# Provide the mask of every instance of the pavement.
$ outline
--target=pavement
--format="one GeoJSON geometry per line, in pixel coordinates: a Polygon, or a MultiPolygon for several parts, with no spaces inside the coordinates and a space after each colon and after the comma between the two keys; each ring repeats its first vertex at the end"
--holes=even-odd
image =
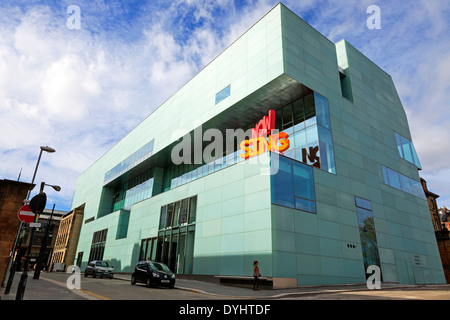
{"type": "MultiPolygon", "coordinates": [[[[221,299],[261,299],[265,300],[272,299],[277,299],[292,298],[306,296],[350,292],[367,292],[369,290],[365,284],[326,286],[319,286],[301,287],[286,289],[263,289],[255,291],[249,288],[218,284],[204,281],[187,279],[177,279],[175,289],[188,291],[205,294],[221,299]]],[[[34,280],[32,271],[28,275],[28,279],[23,300],[100,300],[102,297],[96,297],[95,294],[85,292],[81,289],[69,290],[65,283],[51,279],[51,274],[47,276],[46,272],[42,272],[39,280],[34,280]]],[[[17,272],[9,294],[5,294],[5,287],[0,288],[0,300],[15,300],[17,288],[20,279],[21,273],[17,272]]],[[[400,290],[405,289],[412,289],[424,286],[403,285],[397,284],[382,283],[382,290],[396,289],[400,290]]],[[[132,274],[117,274],[113,277],[119,280],[130,281],[132,274]]]]}

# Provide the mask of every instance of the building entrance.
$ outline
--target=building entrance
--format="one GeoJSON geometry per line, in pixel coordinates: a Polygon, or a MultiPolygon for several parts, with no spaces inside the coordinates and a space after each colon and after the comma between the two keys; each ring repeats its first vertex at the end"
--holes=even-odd
{"type": "Polygon", "coordinates": [[[196,209],[197,197],[191,197],[161,207],[161,215],[158,236],[156,237],[142,240],[141,245],[141,259],[147,260],[147,259],[164,263],[175,273],[180,274],[192,274],[193,270],[193,259],[195,232],[196,209]]]}

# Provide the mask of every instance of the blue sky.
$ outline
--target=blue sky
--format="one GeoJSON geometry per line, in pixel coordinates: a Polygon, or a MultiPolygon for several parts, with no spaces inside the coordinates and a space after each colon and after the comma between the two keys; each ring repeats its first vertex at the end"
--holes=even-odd
{"type": "MultiPolygon", "coordinates": [[[[40,146],[48,145],[56,149],[56,154],[44,154],[35,182],[61,185],[61,193],[46,189],[49,208],[55,203],[58,210],[69,210],[77,177],[95,161],[273,7],[279,2],[266,0],[240,1],[219,0],[131,1],[64,0],[44,1],[4,1],[0,2],[0,153],[0,178],[16,180],[22,168],[21,181],[31,181],[40,146]],[[81,11],[81,29],[69,30],[66,25],[69,5],[78,5],[81,11]]],[[[392,76],[407,113],[413,138],[423,169],[420,174],[426,179],[430,190],[440,195],[438,206],[450,206],[450,157],[445,154],[450,148],[450,54],[450,2],[445,0],[387,1],[358,0],[338,1],[312,0],[297,1],[289,0],[282,3],[335,43],[344,38],[392,76]],[[369,30],[366,25],[369,15],[366,11],[370,5],[378,5],[381,11],[381,30],[369,30]]]]}

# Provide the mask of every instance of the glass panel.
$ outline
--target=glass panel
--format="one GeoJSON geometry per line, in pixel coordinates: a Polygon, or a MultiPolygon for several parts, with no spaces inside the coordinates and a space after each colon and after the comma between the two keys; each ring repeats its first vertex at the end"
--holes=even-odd
{"type": "Polygon", "coordinates": [[[187,236],[186,248],[185,261],[185,268],[184,273],[187,274],[192,274],[193,270],[193,261],[194,263],[193,256],[194,248],[195,232],[193,229],[192,231],[188,231],[187,236]]]}
{"type": "Polygon", "coordinates": [[[155,261],[156,260],[157,250],[157,245],[158,243],[157,238],[154,238],[152,241],[151,258],[152,261],[155,261]]]}
{"type": "Polygon", "coordinates": [[[412,152],[409,141],[402,137],[402,147],[403,151],[404,159],[411,163],[415,163],[413,161],[413,157],[412,152]]]}
{"type": "Polygon", "coordinates": [[[361,242],[363,257],[365,271],[369,265],[376,265],[380,266],[380,260],[379,256],[374,223],[372,211],[363,209],[357,207],[357,215],[360,233],[361,242]]]}
{"type": "Polygon", "coordinates": [[[322,126],[328,129],[331,129],[329,111],[328,100],[324,97],[319,94],[315,93],[314,92],[315,103],[315,107],[317,118],[317,123],[322,126]]]}
{"type": "Polygon", "coordinates": [[[401,186],[401,190],[408,193],[412,194],[411,179],[403,175],[399,174],[400,182],[401,186]]]}
{"type": "Polygon", "coordinates": [[[298,197],[315,201],[313,172],[312,167],[294,161],[293,164],[294,186],[294,195],[298,197]]]}
{"type": "Polygon", "coordinates": [[[190,197],[189,214],[189,223],[192,223],[196,221],[196,213],[197,201],[197,197],[192,197],[191,199],[190,197]]]}
{"type": "Polygon", "coordinates": [[[371,202],[367,200],[357,197],[355,197],[356,205],[358,207],[364,208],[365,209],[370,210],[372,209],[371,204],[371,202]]]}
{"type": "Polygon", "coordinates": [[[382,166],[382,170],[384,181],[385,184],[390,185],[388,175],[387,168],[384,166],[382,166]]]}
{"type": "Polygon", "coordinates": [[[414,163],[417,167],[421,169],[421,165],[416,152],[415,148],[413,144],[411,144],[412,151],[413,153],[413,157],[414,163]]]}
{"type": "Polygon", "coordinates": [[[177,272],[177,259],[178,239],[178,233],[173,233],[171,238],[169,252],[169,258],[168,265],[169,269],[173,272],[177,272]]]}
{"type": "Polygon", "coordinates": [[[186,233],[180,233],[177,256],[176,257],[176,270],[172,271],[182,275],[185,272],[184,267],[185,261],[185,257],[186,237],[186,233]]]}
{"type": "Polygon", "coordinates": [[[180,211],[181,207],[181,202],[179,201],[174,204],[174,208],[172,216],[171,226],[174,227],[178,226],[179,222],[180,211]]]}
{"type": "Polygon", "coordinates": [[[305,131],[306,131],[306,137],[307,145],[306,150],[302,150],[302,162],[309,164],[309,165],[320,166],[320,153],[318,133],[317,128],[318,130],[317,125],[312,125],[314,126],[307,127],[305,131]],[[305,155],[307,155],[306,160],[306,163],[303,159],[305,155]]]}
{"type": "Polygon", "coordinates": [[[163,244],[161,261],[159,262],[162,262],[166,264],[168,264],[169,255],[170,239],[170,233],[168,233],[164,236],[164,240],[163,244]]]}
{"type": "Polygon", "coordinates": [[[400,157],[404,159],[404,157],[402,145],[402,141],[401,136],[397,133],[395,133],[395,134],[397,145],[398,150],[400,157]]]}
{"type": "Polygon", "coordinates": [[[283,120],[283,130],[289,127],[293,126],[293,117],[292,108],[292,104],[290,104],[282,108],[283,120]]]}
{"type": "Polygon", "coordinates": [[[395,188],[400,189],[401,189],[399,177],[399,174],[395,171],[388,168],[387,169],[388,177],[389,181],[389,185],[395,188]]]}
{"type": "Polygon", "coordinates": [[[148,239],[146,242],[146,248],[145,253],[143,257],[146,259],[151,259],[152,240],[153,239],[148,239]]]}
{"type": "Polygon", "coordinates": [[[161,211],[160,220],[159,229],[163,229],[166,228],[168,219],[167,214],[167,206],[163,206],[162,208],[161,206],[161,211]]]}
{"type": "Polygon", "coordinates": [[[106,184],[125,173],[127,171],[152,155],[154,141],[152,140],[137,151],[124,160],[106,173],[104,177],[104,184],[106,184]]]}
{"type": "Polygon", "coordinates": [[[395,134],[397,145],[398,150],[400,157],[411,163],[415,165],[419,168],[421,168],[421,165],[418,158],[413,144],[411,141],[395,132],[395,134]]]}
{"type": "Polygon", "coordinates": [[[187,199],[182,200],[180,215],[180,225],[187,222],[188,211],[189,207],[189,198],[187,199]]]}
{"type": "Polygon", "coordinates": [[[227,87],[223,89],[219,92],[216,95],[215,102],[216,104],[220,102],[229,96],[230,96],[230,85],[227,86],[227,87]]]}
{"type": "Polygon", "coordinates": [[[301,148],[299,149],[306,147],[306,132],[305,130],[301,130],[294,133],[294,144],[296,149],[301,148]]]}
{"type": "Polygon", "coordinates": [[[425,199],[426,199],[424,191],[422,186],[421,183],[412,179],[410,179],[412,191],[412,194],[420,198],[425,199]]]}
{"type": "Polygon", "coordinates": [[[318,125],[319,140],[320,144],[319,151],[320,149],[320,164],[322,169],[329,172],[334,174],[336,173],[334,155],[333,145],[331,131],[324,128],[318,125]]]}
{"type": "Polygon", "coordinates": [[[294,190],[293,179],[292,164],[292,160],[286,158],[282,156],[277,156],[278,161],[271,159],[271,166],[278,165],[278,173],[271,175],[271,195],[272,203],[293,208],[295,207],[294,200],[294,190]]]}
{"type": "Polygon", "coordinates": [[[294,121],[294,131],[300,130],[304,128],[305,124],[305,120],[304,111],[305,113],[304,106],[304,102],[303,98],[298,100],[293,103],[294,121]]]}
{"type": "Polygon", "coordinates": [[[316,116],[315,111],[314,96],[312,92],[311,94],[309,94],[304,97],[305,115],[305,126],[307,127],[316,123],[316,116]]]}
{"type": "Polygon", "coordinates": [[[159,261],[163,260],[162,259],[162,255],[163,245],[164,242],[163,239],[164,239],[163,235],[160,234],[162,233],[158,233],[161,235],[158,236],[157,247],[155,258],[154,260],[159,261]]]}
{"type": "Polygon", "coordinates": [[[318,136],[317,125],[316,125],[306,128],[306,139],[308,148],[310,147],[314,147],[319,146],[319,140],[318,136]]]}
{"type": "Polygon", "coordinates": [[[316,213],[316,205],[314,201],[312,201],[296,197],[295,199],[295,203],[296,209],[297,209],[309,212],[316,213]]]}
{"type": "Polygon", "coordinates": [[[174,213],[174,204],[172,203],[168,205],[167,206],[167,213],[166,224],[165,228],[172,226],[173,217],[174,213]]]}
{"type": "Polygon", "coordinates": [[[280,130],[278,131],[282,131],[282,118],[283,118],[282,114],[282,110],[281,109],[276,111],[275,122],[275,129],[280,130]]]}

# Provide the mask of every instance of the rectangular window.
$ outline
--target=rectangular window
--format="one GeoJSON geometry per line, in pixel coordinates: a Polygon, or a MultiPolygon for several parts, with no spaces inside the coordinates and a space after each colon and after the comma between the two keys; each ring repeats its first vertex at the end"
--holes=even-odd
{"type": "Polygon", "coordinates": [[[271,175],[271,200],[273,204],[284,206],[314,213],[316,212],[315,196],[313,174],[312,167],[308,166],[304,164],[279,155],[271,154],[271,164],[273,172],[275,172],[277,166],[278,170],[275,174],[271,175]]]}
{"type": "Polygon", "coordinates": [[[403,159],[413,164],[420,169],[421,169],[421,165],[419,161],[418,157],[413,144],[412,142],[399,134],[395,132],[395,134],[399,156],[403,159]]]}
{"type": "Polygon", "coordinates": [[[161,207],[161,211],[159,229],[161,230],[169,228],[174,228],[188,224],[192,224],[195,223],[196,214],[196,210],[197,196],[188,198],[172,203],[166,205],[161,207]]]}
{"type": "Polygon", "coordinates": [[[154,141],[155,140],[151,140],[151,141],[117,165],[106,173],[104,177],[104,185],[105,185],[114,180],[128,171],[151,156],[153,151],[154,141]]]}
{"type": "Polygon", "coordinates": [[[104,229],[93,233],[93,237],[89,258],[89,262],[95,260],[103,260],[104,251],[106,242],[106,238],[108,229],[104,229]]]}
{"type": "Polygon", "coordinates": [[[421,183],[384,166],[382,166],[383,179],[385,184],[420,198],[425,199],[425,195],[421,183]]]}
{"type": "Polygon", "coordinates": [[[124,209],[129,210],[130,210],[132,205],[136,203],[149,198],[152,196],[153,184],[153,178],[150,179],[132,188],[127,190],[125,196],[124,209]]]}
{"type": "Polygon", "coordinates": [[[288,207],[295,208],[294,196],[293,173],[292,164],[292,160],[278,155],[277,156],[271,155],[271,167],[278,165],[278,170],[276,174],[271,175],[271,193],[272,203],[279,205],[288,207]],[[278,161],[276,160],[278,157],[278,161]]]}
{"type": "Polygon", "coordinates": [[[357,197],[355,197],[357,216],[361,243],[363,256],[364,265],[365,271],[371,265],[375,265],[380,266],[380,261],[377,242],[376,236],[375,227],[371,205],[370,201],[357,197]]]}
{"type": "Polygon", "coordinates": [[[230,96],[230,92],[231,88],[229,84],[227,87],[226,87],[216,94],[215,100],[215,104],[217,104],[229,96],[230,96]]]}

